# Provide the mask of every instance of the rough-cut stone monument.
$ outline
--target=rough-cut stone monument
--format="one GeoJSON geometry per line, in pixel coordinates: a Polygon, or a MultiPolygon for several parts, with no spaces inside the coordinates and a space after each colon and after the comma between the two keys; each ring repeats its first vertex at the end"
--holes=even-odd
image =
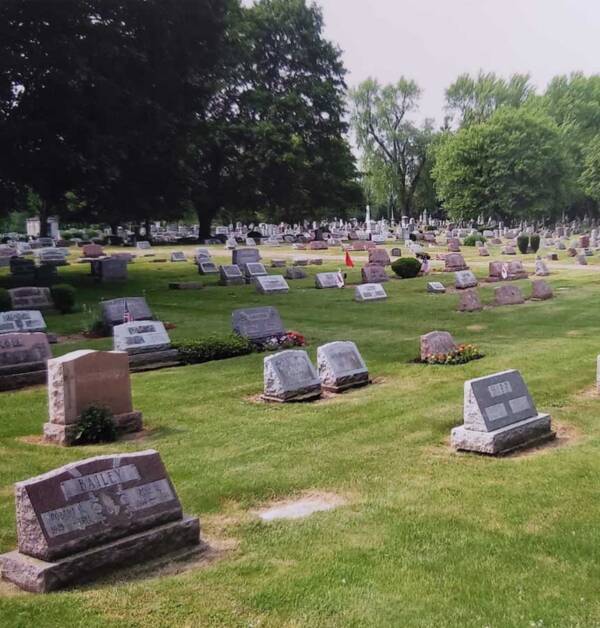
{"type": "Polygon", "coordinates": [[[522,304],[525,300],[522,291],[518,286],[510,285],[505,285],[495,288],[495,305],[499,306],[506,305],[522,304]]]}
{"type": "Polygon", "coordinates": [[[460,298],[458,307],[458,311],[465,312],[481,311],[483,308],[478,292],[474,288],[469,290],[465,290],[460,293],[460,298]]]}
{"type": "Polygon", "coordinates": [[[477,279],[472,271],[468,270],[455,272],[455,288],[460,290],[477,287],[478,283],[477,279]]]}
{"type": "Polygon", "coordinates": [[[348,341],[334,341],[318,347],[317,354],[318,373],[324,390],[337,393],[353,387],[363,386],[369,383],[369,375],[367,367],[354,342],[348,341]]]}
{"type": "Polygon", "coordinates": [[[200,528],[198,518],[184,514],[174,487],[158,453],[154,449],[138,452],[99,456],[71,463],[44,474],[15,484],[16,520],[18,549],[0,556],[0,565],[3,578],[30,592],[43,593],[91,579],[102,571],[122,565],[129,565],[186,548],[198,551],[200,528]]]}
{"type": "Polygon", "coordinates": [[[428,356],[438,354],[447,354],[455,350],[457,346],[451,334],[445,331],[433,331],[421,336],[420,337],[420,357],[422,361],[426,360],[428,356]]]}
{"type": "Polygon", "coordinates": [[[133,410],[132,403],[128,355],[124,352],[111,352],[87,350],[79,350],[48,360],[48,394],[49,420],[44,425],[44,439],[49,442],[65,445],[72,445],[75,441],[78,429],[78,422],[82,412],[92,405],[106,408],[110,411],[119,434],[140,431],[142,427],[142,413],[133,410]]]}
{"type": "Polygon", "coordinates": [[[510,370],[467,381],[464,385],[464,424],[453,429],[451,433],[451,443],[456,450],[467,450],[490,454],[506,453],[515,449],[538,444],[554,438],[555,434],[551,428],[551,419],[549,415],[538,413],[524,381],[519,372],[515,370],[510,370]]]}
{"type": "Polygon", "coordinates": [[[532,291],[531,298],[538,300],[545,300],[553,298],[553,292],[551,287],[546,281],[542,280],[533,280],[532,283],[532,291]]]}
{"type": "Polygon", "coordinates": [[[264,358],[264,387],[263,400],[282,402],[313,400],[321,395],[321,382],[315,369],[306,351],[302,350],[286,350],[264,358]]]}
{"type": "Polygon", "coordinates": [[[455,272],[464,270],[468,270],[468,266],[466,264],[462,254],[458,253],[450,253],[445,255],[444,262],[445,260],[445,272],[455,272]]]}

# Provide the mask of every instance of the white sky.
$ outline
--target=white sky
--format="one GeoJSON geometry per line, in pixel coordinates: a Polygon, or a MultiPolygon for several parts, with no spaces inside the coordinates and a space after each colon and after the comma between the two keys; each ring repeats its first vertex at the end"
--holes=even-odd
{"type": "Polygon", "coordinates": [[[553,76],[579,70],[589,74],[600,72],[600,0],[316,0],[323,9],[326,26],[326,36],[343,50],[344,63],[349,72],[347,82],[350,87],[370,76],[384,83],[394,82],[402,75],[415,79],[423,91],[420,116],[434,117],[439,124],[443,120],[444,90],[463,72],[477,73],[480,68],[505,76],[515,72],[529,72],[535,85],[541,90],[553,76]]]}

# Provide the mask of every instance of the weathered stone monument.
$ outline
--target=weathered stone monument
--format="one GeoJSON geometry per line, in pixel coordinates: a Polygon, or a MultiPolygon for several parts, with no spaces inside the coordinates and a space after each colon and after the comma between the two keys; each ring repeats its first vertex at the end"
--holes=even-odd
{"type": "Polygon", "coordinates": [[[71,445],[75,442],[78,430],[78,423],[82,412],[91,406],[104,407],[110,411],[118,434],[140,431],[142,427],[142,413],[133,410],[132,403],[128,356],[126,352],[79,350],[48,360],[48,394],[49,420],[44,425],[44,440],[62,445],[71,445]]]}
{"type": "Polygon", "coordinates": [[[115,351],[123,351],[128,354],[130,367],[134,370],[144,370],[152,368],[160,368],[177,365],[179,362],[177,350],[172,348],[170,339],[163,323],[158,321],[147,320],[120,324],[113,327],[113,347],[115,351]]]}
{"type": "Polygon", "coordinates": [[[518,286],[510,285],[504,285],[494,289],[495,305],[499,306],[506,305],[522,304],[525,300],[522,291],[518,286]]]}
{"type": "Polygon", "coordinates": [[[20,287],[8,290],[10,297],[13,310],[40,310],[53,308],[53,304],[49,288],[43,287],[20,287]]]}
{"type": "Polygon", "coordinates": [[[219,267],[220,278],[219,283],[226,286],[237,285],[245,285],[245,279],[238,265],[223,265],[219,267]]]}
{"type": "Polygon", "coordinates": [[[268,274],[266,268],[262,263],[256,262],[246,263],[244,267],[244,271],[246,283],[251,284],[255,278],[261,276],[265,276],[268,274]]]}
{"type": "Polygon", "coordinates": [[[68,464],[39,476],[15,484],[16,519],[18,549],[0,556],[0,565],[3,578],[30,592],[45,593],[87,580],[107,569],[133,564],[185,548],[199,549],[200,529],[198,518],[184,514],[174,487],[158,453],[154,449],[138,452],[99,456],[68,464]]]}
{"type": "Polygon", "coordinates": [[[298,267],[287,267],[284,277],[287,280],[303,279],[307,277],[307,273],[302,268],[298,267]]]}
{"type": "Polygon", "coordinates": [[[478,292],[474,288],[469,290],[465,290],[460,293],[460,298],[458,307],[458,311],[463,312],[468,312],[479,311],[483,309],[483,306],[480,299],[478,292]]]}
{"type": "Polygon", "coordinates": [[[478,283],[477,279],[471,270],[467,270],[455,272],[455,288],[461,290],[476,287],[478,283]]]}
{"type": "Polygon", "coordinates": [[[420,337],[420,360],[425,361],[429,355],[444,354],[444,355],[456,350],[457,346],[449,332],[443,331],[433,331],[421,336],[420,337]]]}
{"type": "Polygon", "coordinates": [[[446,254],[444,259],[446,272],[455,272],[464,270],[468,270],[468,266],[466,264],[462,254],[458,253],[449,253],[451,254],[446,254]]]}
{"type": "Polygon", "coordinates": [[[368,263],[371,265],[389,266],[391,263],[390,257],[385,249],[373,249],[369,251],[368,263]]]}
{"type": "Polygon", "coordinates": [[[317,273],[315,276],[315,282],[316,288],[320,289],[331,288],[342,288],[343,284],[340,280],[339,273],[335,272],[326,272],[322,273],[317,273]]]}
{"type": "Polygon", "coordinates": [[[110,328],[125,322],[126,314],[128,311],[132,320],[149,320],[154,318],[152,313],[144,297],[128,297],[114,299],[101,302],[101,309],[103,322],[110,328]]]}
{"type": "Polygon", "coordinates": [[[215,263],[211,261],[204,261],[202,258],[198,263],[198,273],[204,275],[219,274],[219,269],[215,263]]]}
{"type": "Polygon", "coordinates": [[[385,271],[385,267],[382,265],[369,263],[361,269],[361,274],[362,282],[366,284],[379,283],[383,283],[389,281],[389,278],[385,271]]]}
{"type": "Polygon", "coordinates": [[[260,262],[261,258],[260,253],[257,248],[248,248],[244,249],[236,249],[232,251],[232,265],[238,265],[245,275],[245,265],[249,263],[256,263],[260,262]]]}
{"type": "Polygon", "coordinates": [[[307,352],[303,350],[286,350],[264,358],[264,391],[262,396],[263,400],[281,402],[306,401],[318,398],[321,394],[321,382],[315,369],[308,356],[307,352]]]}
{"type": "Polygon", "coordinates": [[[128,277],[128,260],[114,256],[110,257],[91,261],[92,275],[96,277],[100,282],[105,283],[116,281],[125,281],[128,277]]]}
{"type": "Polygon", "coordinates": [[[282,275],[267,275],[265,276],[256,276],[254,279],[254,283],[259,294],[284,294],[289,292],[289,286],[282,275]]]}
{"type": "Polygon", "coordinates": [[[7,333],[0,335],[0,391],[19,389],[29,385],[42,384],[46,383],[47,362],[52,356],[47,336],[43,333],[36,332],[32,333],[7,333]]]}
{"type": "Polygon", "coordinates": [[[41,312],[37,310],[16,310],[7,312],[0,312],[0,334],[19,332],[42,332],[46,330],[46,324],[41,312]]]}
{"type": "Polygon", "coordinates": [[[366,283],[355,287],[354,300],[358,302],[377,301],[388,299],[388,296],[383,286],[379,283],[366,283]]]}
{"type": "Polygon", "coordinates": [[[539,259],[535,261],[535,275],[538,276],[548,276],[550,273],[547,266],[543,260],[539,259]]]}
{"type": "Polygon", "coordinates": [[[546,281],[542,280],[533,280],[532,283],[532,291],[531,298],[538,300],[545,300],[553,298],[553,292],[551,287],[546,281]]]}
{"type": "Polygon", "coordinates": [[[363,386],[369,383],[369,375],[367,367],[354,342],[348,341],[333,341],[317,348],[317,362],[319,375],[323,390],[338,393],[350,388],[363,386]]]}
{"type": "Polygon", "coordinates": [[[466,381],[464,385],[464,424],[451,430],[451,445],[458,450],[467,450],[490,454],[500,454],[509,452],[515,449],[538,444],[554,438],[556,433],[551,430],[551,419],[549,415],[538,413],[524,381],[519,372],[515,370],[510,370],[466,381]]]}
{"type": "Polygon", "coordinates": [[[283,325],[280,315],[275,307],[266,307],[243,308],[232,311],[232,329],[239,335],[254,341],[261,341],[273,337],[279,337],[285,335],[286,331],[283,325]]]}

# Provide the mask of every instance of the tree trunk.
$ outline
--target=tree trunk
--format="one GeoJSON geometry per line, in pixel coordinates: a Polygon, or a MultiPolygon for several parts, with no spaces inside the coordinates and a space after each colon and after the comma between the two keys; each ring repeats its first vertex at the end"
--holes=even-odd
{"type": "Polygon", "coordinates": [[[48,237],[48,212],[46,200],[42,200],[39,212],[39,218],[40,226],[39,237],[48,237]]]}
{"type": "Polygon", "coordinates": [[[144,223],[145,230],[146,232],[145,237],[147,241],[151,242],[151,220],[147,218],[144,223]]]}
{"type": "Polygon", "coordinates": [[[212,208],[212,207],[207,210],[207,208],[202,208],[204,209],[197,208],[197,213],[199,225],[199,240],[203,240],[207,239],[211,237],[211,230],[212,220],[214,216],[217,212],[217,208],[212,208]]]}

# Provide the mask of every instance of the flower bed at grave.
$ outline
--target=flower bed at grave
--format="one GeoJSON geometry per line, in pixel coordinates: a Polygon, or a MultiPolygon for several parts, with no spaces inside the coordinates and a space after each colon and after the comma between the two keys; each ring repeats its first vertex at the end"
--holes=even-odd
{"type": "Polygon", "coordinates": [[[304,336],[297,332],[293,331],[290,331],[285,334],[278,336],[274,336],[265,340],[255,343],[259,351],[275,351],[279,350],[305,346],[306,342],[304,336]]]}
{"type": "Polygon", "coordinates": [[[473,360],[482,359],[484,355],[479,348],[471,344],[462,344],[457,346],[457,348],[447,353],[442,353],[430,354],[423,360],[417,360],[420,362],[433,365],[453,365],[464,364],[473,360]]]}

